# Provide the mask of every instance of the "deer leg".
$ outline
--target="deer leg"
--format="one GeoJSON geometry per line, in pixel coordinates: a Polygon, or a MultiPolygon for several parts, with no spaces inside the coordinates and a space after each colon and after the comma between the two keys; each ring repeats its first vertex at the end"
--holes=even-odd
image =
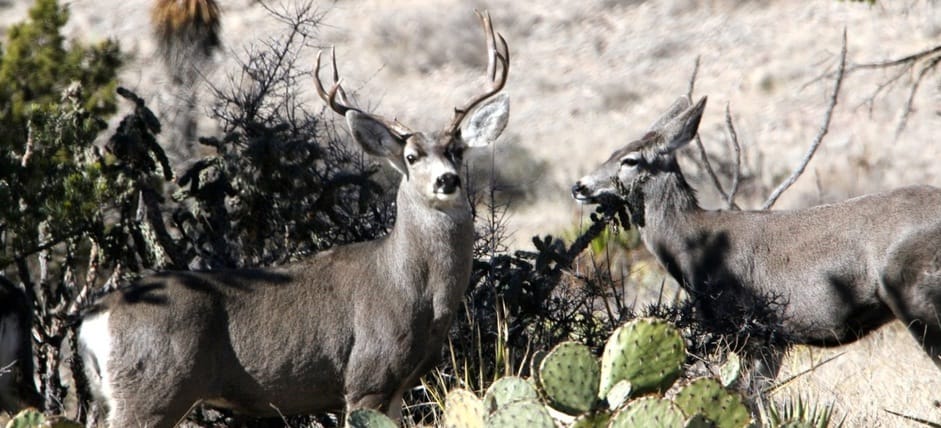
{"type": "Polygon", "coordinates": [[[110,410],[108,420],[108,428],[131,427],[154,428],[173,428],[187,415],[194,404],[192,401],[175,397],[170,393],[161,397],[156,394],[136,394],[132,400],[124,400],[115,408],[110,410]],[[170,400],[171,396],[175,399],[170,400]]]}
{"type": "Polygon", "coordinates": [[[891,264],[883,278],[883,284],[878,296],[887,304],[898,319],[903,322],[937,367],[941,370],[941,267],[935,257],[919,257],[914,260],[910,253],[906,259],[901,258],[907,254],[899,252],[894,260],[899,263],[891,264]]]}
{"type": "Polygon", "coordinates": [[[914,293],[910,299],[902,299],[895,304],[900,309],[894,313],[906,326],[910,332],[929,356],[934,364],[941,370],[941,293],[941,281],[933,282],[929,286],[925,284],[917,284],[911,289],[922,291],[914,293]],[[935,296],[926,295],[930,293],[935,296]]]}
{"type": "Polygon", "coordinates": [[[748,398],[748,405],[756,412],[762,405],[764,398],[764,391],[772,385],[779,372],[785,351],[775,348],[763,349],[765,350],[756,351],[752,354],[747,362],[742,385],[748,398]]]}

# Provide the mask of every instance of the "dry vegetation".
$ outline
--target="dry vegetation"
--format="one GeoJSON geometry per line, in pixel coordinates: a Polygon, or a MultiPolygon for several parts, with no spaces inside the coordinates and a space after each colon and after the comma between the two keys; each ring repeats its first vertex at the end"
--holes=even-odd
{"type": "MultiPolygon", "coordinates": [[[[501,0],[479,1],[437,0],[356,0],[322,4],[326,15],[319,39],[324,47],[334,45],[348,86],[382,114],[396,113],[419,129],[441,124],[450,117],[450,107],[478,86],[480,45],[472,8],[488,8],[510,44],[514,64],[507,90],[512,100],[511,124],[496,149],[501,179],[520,188],[511,223],[518,247],[527,247],[531,235],[571,231],[590,210],[579,206],[569,197],[569,185],[627,139],[638,135],[658,112],[684,92],[696,57],[702,58],[695,92],[711,97],[700,133],[719,170],[727,172],[730,158],[722,108],[729,103],[743,150],[743,180],[738,205],[755,208],[797,162],[816,132],[831,88],[829,79],[816,79],[836,67],[842,29],[847,28],[849,64],[894,58],[938,44],[941,39],[941,6],[930,0],[880,1],[877,5],[829,0],[737,0],[589,1],[501,0]]],[[[806,206],[913,183],[941,185],[941,145],[937,141],[939,94],[938,76],[925,82],[903,133],[894,135],[908,93],[902,88],[885,92],[867,104],[888,72],[864,69],[846,78],[828,137],[800,181],[778,202],[777,209],[806,206]]],[[[884,408],[941,422],[941,375],[897,322],[858,343],[834,350],[796,349],[782,377],[801,371],[837,353],[842,355],[776,393],[776,398],[802,393],[823,402],[833,402],[849,426],[905,426],[910,423],[884,412],[884,408]]],[[[88,39],[114,37],[137,58],[122,74],[122,84],[149,98],[148,104],[167,114],[179,99],[165,90],[170,81],[154,56],[156,49],[146,25],[150,0],[71,1],[70,36],[88,39]]],[[[218,80],[246,45],[276,25],[253,0],[222,0],[224,52],[206,76],[218,80]]],[[[0,2],[0,26],[22,19],[30,1],[0,2]]],[[[720,206],[707,180],[698,172],[690,177],[708,207],[720,206]]],[[[692,156],[686,156],[687,171],[698,171],[692,156]]]]}

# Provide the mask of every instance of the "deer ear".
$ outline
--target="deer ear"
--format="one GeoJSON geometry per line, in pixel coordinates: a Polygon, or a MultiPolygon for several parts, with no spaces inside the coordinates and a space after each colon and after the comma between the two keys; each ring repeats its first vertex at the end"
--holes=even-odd
{"type": "Polygon", "coordinates": [[[408,173],[407,168],[402,158],[405,142],[390,130],[387,126],[368,115],[355,110],[349,110],[345,115],[350,130],[354,140],[369,154],[386,158],[394,168],[407,177],[408,173]]]}
{"type": "Polygon", "coordinates": [[[659,131],[663,141],[661,148],[661,152],[671,152],[684,146],[690,142],[697,134],[699,125],[704,111],[707,99],[706,97],[702,97],[696,104],[684,110],[663,126],[659,131]]]}
{"type": "Polygon", "coordinates": [[[691,103],[687,97],[683,96],[676,99],[666,112],[665,112],[654,122],[647,128],[647,132],[657,132],[666,126],[674,118],[685,110],[688,109],[691,103]]]}
{"type": "Polygon", "coordinates": [[[468,147],[482,147],[490,144],[497,139],[507,125],[509,114],[509,98],[505,93],[501,93],[488,100],[483,104],[477,107],[465,120],[461,128],[461,137],[464,144],[468,147]]]}

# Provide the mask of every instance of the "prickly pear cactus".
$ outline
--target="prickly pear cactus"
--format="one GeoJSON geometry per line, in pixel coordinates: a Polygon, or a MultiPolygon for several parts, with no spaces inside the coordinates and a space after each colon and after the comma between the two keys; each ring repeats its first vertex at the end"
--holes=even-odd
{"type": "Polygon", "coordinates": [[[650,318],[638,318],[627,323],[616,330],[609,339],[603,352],[601,366],[600,397],[606,397],[614,385],[623,380],[627,380],[631,385],[631,395],[636,396],[651,392],[662,392],[669,388],[680,374],[686,357],[685,344],[679,331],[666,321],[650,318]]]}
{"type": "Polygon", "coordinates": [[[726,362],[720,367],[719,374],[720,381],[724,387],[729,388],[739,382],[741,376],[742,368],[741,360],[737,353],[733,352],[728,352],[726,356],[726,362]]]}
{"type": "Polygon", "coordinates": [[[600,370],[598,362],[587,346],[573,342],[566,342],[557,346],[543,358],[538,370],[540,385],[553,408],[572,415],[577,415],[590,411],[596,402],[600,376],[600,370]]]}
{"type": "Polygon", "coordinates": [[[545,356],[549,353],[543,350],[537,350],[533,355],[531,359],[530,366],[531,379],[534,381],[535,385],[541,385],[541,382],[539,378],[539,370],[542,362],[545,356]]]}
{"type": "Polygon", "coordinates": [[[674,427],[683,427],[686,418],[680,408],[671,401],[655,397],[643,397],[629,403],[624,409],[617,414],[611,422],[610,428],[651,428],[674,427]]]}
{"type": "Polygon", "coordinates": [[[679,390],[674,398],[674,402],[688,415],[702,414],[718,428],[742,428],[751,423],[751,416],[740,395],[726,390],[717,379],[710,378],[700,378],[692,381],[679,390]]]}
{"type": "Polygon", "coordinates": [[[7,423],[6,428],[39,428],[45,419],[42,413],[37,410],[31,408],[22,411],[17,414],[7,423]]]}
{"type": "Polygon", "coordinates": [[[20,412],[15,416],[6,424],[6,428],[84,428],[83,425],[62,416],[54,416],[47,418],[37,410],[30,408],[20,412]]]}
{"type": "Polygon", "coordinates": [[[485,409],[483,402],[471,392],[463,389],[456,389],[448,392],[445,402],[444,418],[444,428],[484,428],[484,419],[488,412],[485,409]]]}
{"type": "Polygon", "coordinates": [[[582,415],[575,419],[573,423],[568,427],[573,428],[606,428],[609,426],[612,416],[610,412],[604,411],[600,411],[582,415]]]}
{"type": "Polygon", "coordinates": [[[614,409],[618,408],[629,399],[632,391],[632,387],[629,381],[623,380],[615,384],[608,392],[606,398],[609,408],[614,409]]]}
{"type": "Polygon", "coordinates": [[[346,427],[351,428],[398,428],[398,424],[381,412],[371,409],[357,409],[347,415],[346,427]]]}
{"type": "Polygon", "coordinates": [[[508,376],[499,379],[490,386],[485,394],[483,401],[483,408],[488,412],[492,412],[499,408],[507,405],[513,402],[524,400],[534,400],[538,399],[538,394],[536,390],[530,382],[522,378],[514,376],[508,376]]]}
{"type": "Polygon", "coordinates": [[[486,418],[485,427],[490,428],[555,428],[555,422],[546,409],[543,404],[535,400],[523,400],[509,404],[500,408],[486,418]]]}
{"type": "Polygon", "coordinates": [[[696,415],[686,420],[683,426],[685,428],[712,428],[714,427],[713,423],[709,421],[706,417],[700,414],[696,414],[696,415]]]}

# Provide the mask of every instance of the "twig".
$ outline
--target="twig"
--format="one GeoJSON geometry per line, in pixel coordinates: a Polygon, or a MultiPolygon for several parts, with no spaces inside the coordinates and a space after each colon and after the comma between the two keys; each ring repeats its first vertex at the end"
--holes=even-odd
{"type": "Polygon", "coordinates": [[[772,207],[778,199],[801,175],[819,147],[824,137],[827,133],[838,98],[843,79],[846,66],[847,44],[846,30],[845,27],[842,36],[842,45],[840,55],[840,61],[835,80],[833,92],[822,124],[810,147],[801,162],[788,178],[777,187],[763,205],[761,209],[768,209],[772,207]]]}
{"type": "Polygon", "coordinates": [[[906,103],[895,132],[896,139],[899,137],[905,128],[907,121],[912,110],[915,96],[924,77],[941,62],[941,56],[938,56],[929,61],[927,65],[921,70],[912,85],[906,103]]]}
{"type": "Polygon", "coordinates": [[[895,137],[898,138],[904,130],[912,110],[915,96],[920,88],[921,82],[928,73],[935,69],[941,60],[941,44],[897,59],[878,62],[851,65],[846,70],[846,74],[850,74],[855,71],[869,69],[885,69],[898,68],[889,78],[878,84],[875,90],[861,105],[866,104],[871,115],[875,104],[875,98],[899,81],[905,75],[911,73],[920,62],[927,64],[913,81],[909,90],[909,94],[895,131],[895,137]]]}
{"type": "Polygon", "coordinates": [[[852,72],[861,69],[886,68],[916,62],[922,59],[937,53],[941,53],[941,45],[940,45],[912,54],[897,59],[881,62],[857,64],[850,67],[845,71],[852,72]]]}
{"type": "Polygon", "coordinates": [[[737,133],[734,127],[730,111],[730,107],[727,103],[725,111],[725,116],[726,126],[729,133],[729,138],[735,152],[735,166],[732,177],[732,184],[727,199],[727,209],[737,209],[734,199],[738,189],[741,169],[741,148],[737,137],[737,133]]]}
{"type": "Polygon", "coordinates": [[[697,55],[694,61],[694,67],[690,78],[688,84],[687,95],[687,99],[692,100],[695,85],[695,81],[697,77],[700,64],[700,57],[701,56],[697,55]]]}
{"type": "Polygon", "coordinates": [[[814,364],[809,368],[786,378],[776,383],[765,388],[761,391],[761,395],[767,395],[785,386],[791,382],[814,371],[820,367],[837,359],[845,354],[845,352],[841,352],[824,360],[814,364]]]}
{"type": "Polygon", "coordinates": [[[936,428],[941,428],[941,424],[922,418],[917,417],[908,415],[898,412],[889,409],[883,408],[883,412],[884,411],[890,414],[912,421],[922,424],[929,427],[936,428]]]}

